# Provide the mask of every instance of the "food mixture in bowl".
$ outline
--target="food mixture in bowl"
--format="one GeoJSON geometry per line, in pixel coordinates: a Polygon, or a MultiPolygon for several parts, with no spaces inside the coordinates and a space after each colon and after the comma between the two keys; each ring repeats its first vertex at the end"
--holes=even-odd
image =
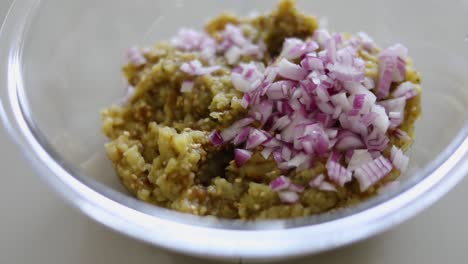
{"type": "Polygon", "coordinates": [[[398,183],[396,179],[407,169],[409,159],[405,154],[414,139],[414,125],[421,112],[421,97],[420,76],[413,68],[405,47],[399,43],[382,49],[366,34],[332,33],[320,28],[315,17],[299,13],[293,1],[285,0],[270,14],[242,19],[230,14],[223,14],[208,23],[203,32],[183,28],[170,41],[157,43],[153,48],[131,48],[128,52],[129,64],[123,68],[129,84],[127,94],[120,105],[113,105],[102,112],[104,134],[111,140],[106,146],[107,153],[125,187],[140,199],[156,205],[191,214],[246,219],[286,218],[313,215],[354,204],[398,183]]]}

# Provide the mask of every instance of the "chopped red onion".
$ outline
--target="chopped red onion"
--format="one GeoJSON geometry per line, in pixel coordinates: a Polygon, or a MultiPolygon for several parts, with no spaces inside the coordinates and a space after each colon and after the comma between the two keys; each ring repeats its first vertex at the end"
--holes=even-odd
{"type": "Polygon", "coordinates": [[[318,187],[319,190],[324,191],[337,192],[337,191],[336,187],[332,184],[326,181],[325,181],[321,183],[318,187]]]}
{"type": "Polygon", "coordinates": [[[398,119],[402,118],[402,113],[400,112],[389,112],[388,117],[392,119],[398,119]]]}
{"type": "Polygon", "coordinates": [[[182,82],[180,91],[183,93],[188,93],[192,92],[194,86],[194,82],[192,81],[185,81],[183,82],[182,82]]]}
{"type": "Polygon", "coordinates": [[[373,112],[370,112],[362,116],[361,120],[362,124],[363,124],[367,127],[373,123],[378,116],[378,114],[373,112]]]}
{"type": "Polygon", "coordinates": [[[218,46],[218,50],[222,51],[224,54],[228,63],[232,65],[238,62],[242,56],[249,56],[253,57],[257,59],[262,59],[264,54],[265,46],[263,42],[260,42],[255,44],[252,39],[247,38],[244,34],[243,29],[236,25],[227,24],[221,34],[223,39],[222,43],[218,46]]]}
{"type": "Polygon", "coordinates": [[[323,112],[327,114],[332,115],[335,113],[335,109],[334,108],[330,103],[326,102],[319,102],[318,104],[317,102],[317,107],[323,112]]]}
{"type": "Polygon", "coordinates": [[[310,71],[323,71],[324,69],[324,65],[322,60],[321,59],[314,56],[310,56],[308,55],[301,61],[301,65],[305,70],[310,71]]]}
{"type": "Polygon", "coordinates": [[[310,160],[310,155],[303,153],[299,153],[293,157],[287,162],[287,166],[290,168],[297,168],[302,167],[309,168],[310,160]]]}
{"type": "Polygon", "coordinates": [[[280,163],[284,161],[282,157],[282,152],[279,150],[275,150],[277,151],[273,151],[273,156],[274,160],[278,163],[280,163]]]}
{"type": "Polygon", "coordinates": [[[292,152],[290,148],[286,146],[285,145],[282,149],[281,154],[282,152],[282,159],[285,160],[290,160],[291,158],[291,156],[292,152]]]}
{"type": "Polygon", "coordinates": [[[246,93],[246,95],[245,93],[241,101],[241,104],[243,108],[248,108],[249,105],[251,100],[250,95],[246,93]]]}
{"type": "Polygon", "coordinates": [[[296,192],[290,191],[281,191],[277,193],[280,199],[283,203],[294,204],[292,203],[297,203],[299,200],[299,196],[296,192]]]}
{"type": "Polygon", "coordinates": [[[286,59],[283,58],[279,63],[278,66],[278,74],[287,79],[299,81],[299,80],[303,80],[306,76],[307,72],[298,65],[292,63],[286,59]]]}
{"type": "Polygon", "coordinates": [[[379,181],[389,173],[392,169],[392,164],[387,159],[380,155],[379,157],[370,162],[366,163],[355,169],[354,173],[354,177],[358,180],[360,187],[360,191],[365,191],[370,187],[379,181]]]}
{"type": "Polygon", "coordinates": [[[329,129],[325,129],[325,132],[329,138],[334,138],[338,135],[338,131],[337,129],[327,128],[329,129]]]}
{"type": "Polygon", "coordinates": [[[252,152],[247,150],[241,149],[235,149],[234,152],[234,156],[235,162],[237,167],[242,167],[252,156],[252,152]]]}
{"type": "Polygon", "coordinates": [[[379,133],[379,131],[375,129],[373,129],[371,133],[363,137],[364,142],[369,151],[383,151],[387,146],[389,142],[388,136],[384,134],[379,133]]]}
{"type": "Polygon", "coordinates": [[[399,98],[384,100],[385,101],[380,101],[379,104],[385,108],[386,112],[391,113],[392,113],[393,117],[388,116],[390,117],[391,122],[389,127],[391,128],[395,128],[399,126],[403,121],[404,111],[405,111],[406,99],[405,97],[399,97],[399,98]],[[397,118],[395,113],[399,113],[399,118],[398,116],[397,118]]]}
{"type": "Polygon", "coordinates": [[[182,71],[190,75],[193,75],[198,76],[210,74],[217,71],[221,69],[221,67],[220,66],[216,66],[204,67],[199,60],[193,60],[187,63],[183,63],[180,68],[182,71]]]}
{"type": "Polygon", "coordinates": [[[305,43],[301,39],[295,38],[287,38],[284,42],[282,52],[281,51],[280,57],[286,58],[286,59],[290,60],[302,57],[307,51],[306,49],[307,47],[305,43]]]}
{"type": "Polygon", "coordinates": [[[367,149],[355,149],[349,162],[348,165],[347,169],[351,171],[353,171],[357,168],[361,166],[366,163],[370,162],[373,160],[371,155],[367,149]]]}
{"type": "Polygon", "coordinates": [[[392,92],[393,97],[405,97],[407,100],[417,95],[416,86],[416,85],[408,81],[402,83],[397,87],[393,93],[392,92]]]}
{"type": "Polygon", "coordinates": [[[243,75],[233,72],[231,75],[231,80],[233,84],[234,88],[235,88],[240,91],[245,92],[249,92],[253,91],[256,87],[253,86],[251,82],[246,79],[243,75]]]}
{"type": "Polygon", "coordinates": [[[263,146],[269,148],[276,148],[282,146],[282,144],[280,140],[274,137],[272,137],[266,140],[266,141],[262,143],[263,146]]]}
{"type": "Polygon", "coordinates": [[[365,94],[356,94],[355,96],[354,94],[353,107],[355,109],[359,109],[359,110],[363,108],[365,100],[365,94]]]}
{"type": "Polygon", "coordinates": [[[341,81],[349,81],[360,82],[364,80],[365,74],[364,76],[364,71],[363,69],[359,69],[355,67],[350,65],[338,64],[329,64],[327,67],[335,77],[337,79],[341,81]]]}
{"type": "Polygon", "coordinates": [[[297,193],[302,193],[305,189],[305,187],[301,185],[293,183],[291,183],[288,189],[288,190],[293,191],[297,193]]]}
{"type": "Polygon", "coordinates": [[[321,86],[319,85],[315,90],[316,93],[319,100],[324,103],[328,102],[330,99],[329,93],[328,92],[326,88],[327,87],[321,86]]]}
{"type": "Polygon", "coordinates": [[[363,32],[358,32],[357,35],[359,39],[360,40],[363,47],[364,48],[370,51],[372,51],[376,49],[376,45],[374,41],[367,33],[363,32]]]}
{"type": "Polygon", "coordinates": [[[361,138],[357,135],[349,131],[345,131],[343,130],[338,136],[336,144],[334,146],[337,150],[345,152],[344,151],[357,149],[365,147],[365,146],[361,138]]]}
{"type": "Polygon", "coordinates": [[[396,63],[396,57],[381,57],[383,58],[379,58],[379,80],[377,90],[377,94],[379,98],[383,98],[387,97],[389,92],[391,83],[393,78],[393,72],[395,71],[396,63]]]}
{"type": "Polygon", "coordinates": [[[374,129],[375,129],[380,132],[378,133],[384,134],[386,133],[388,129],[390,124],[389,119],[385,110],[382,106],[378,105],[373,105],[371,111],[377,114],[376,117],[372,123],[374,125],[374,129]]]}
{"type": "MultiPolygon", "coordinates": [[[[330,97],[331,100],[335,106],[336,107],[338,106],[345,111],[347,111],[351,110],[351,106],[348,100],[345,92],[340,92],[330,97]]],[[[362,99],[362,104],[364,103],[364,99],[362,99]]],[[[363,107],[361,106],[362,107],[357,109],[361,109],[363,107]]],[[[353,106],[355,108],[356,108],[358,107],[353,106]]],[[[356,101],[356,100],[357,99],[353,100],[356,101]]],[[[353,103],[356,104],[356,102],[353,103]]]]}
{"type": "Polygon", "coordinates": [[[409,159],[402,151],[402,150],[394,146],[392,146],[390,159],[393,165],[402,173],[407,169],[409,161],[409,159]]]}
{"type": "Polygon", "coordinates": [[[261,151],[262,158],[263,157],[266,161],[269,158],[274,149],[273,148],[269,148],[267,147],[265,148],[261,151]]]}
{"type": "Polygon", "coordinates": [[[128,104],[135,93],[135,87],[130,85],[128,85],[125,94],[121,100],[120,101],[120,105],[122,105],[123,106],[128,104]]]}
{"type": "Polygon", "coordinates": [[[290,124],[291,120],[289,116],[285,115],[286,116],[283,116],[277,120],[271,129],[272,130],[281,130],[283,129],[290,124]]]}
{"type": "Polygon", "coordinates": [[[406,99],[403,97],[399,97],[397,98],[380,101],[377,103],[385,108],[386,112],[397,112],[404,113],[405,108],[406,104],[406,99]]]}
{"type": "Polygon", "coordinates": [[[345,168],[341,165],[339,163],[340,156],[336,153],[332,153],[326,165],[328,177],[334,182],[341,186],[343,186],[348,182],[352,180],[352,173],[345,168]]]}
{"type": "Polygon", "coordinates": [[[215,130],[208,136],[209,141],[214,145],[217,146],[221,145],[225,142],[224,141],[219,131],[215,130]]]}
{"type": "Polygon", "coordinates": [[[368,89],[374,89],[375,87],[375,83],[373,79],[369,77],[365,77],[363,83],[364,87],[366,87],[368,89]]]}
{"type": "Polygon", "coordinates": [[[143,65],[147,63],[147,61],[143,54],[139,48],[135,46],[132,47],[127,50],[127,58],[129,62],[130,63],[135,66],[138,67],[143,65]]]}
{"type": "Polygon", "coordinates": [[[288,189],[290,187],[291,183],[290,179],[282,175],[280,176],[271,182],[270,183],[270,188],[274,191],[279,191],[288,189]]]}
{"type": "Polygon", "coordinates": [[[232,46],[226,51],[224,56],[225,56],[226,59],[228,64],[233,65],[238,62],[242,55],[242,50],[236,46],[232,46]]]}
{"type": "Polygon", "coordinates": [[[251,129],[250,132],[250,134],[247,140],[246,147],[246,149],[252,149],[258,146],[264,142],[268,139],[266,135],[261,131],[257,129],[251,129]]]}
{"type": "Polygon", "coordinates": [[[331,38],[331,36],[329,32],[327,30],[323,29],[319,29],[314,32],[314,36],[313,37],[320,46],[320,47],[324,48],[327,40],[331,38]]]}
{"type": "Polygon", "coordinates": [[[291,91],[295,85],[295,82],[287,80],[282,80],[284,81],[280,81],[272,83],[268,88],[267,92],[266,93],[271,100],[279,100],[287,98],[289,95],[289,91],[291,91]]]}
{"type": "Polygon", "coordinates": [[[236,135],[232,142],[235,145],[239,145],[246,141],[249,136],[251,127],[244,127],[240,132],[240,133],[236,135]]]}
{"type": "Polygon", "coordinates": [[[309,186],[312,187],[319,187],[321,183],[323,183],[325,179],[325,175],[324,174],[320,174],[317,176],[309,182],[309,186]]]}
{"type": "Polygon", "coordinates": [[[171,43],[177,48],[186,51],[196,51],[200,52],[201,58],[208,61],[212,61],[215,55],[216,51],[216,45],[217,45],[216,41],[207,34],[196,31],[192,29],[188,29],[182,28],[175,37],[171,39],[171,43]]]}
{"type": "Polygon", "coordinates": [[[406,63],[404,59],[407,53],[407,49],[399,44],[397,44],[382,51],[379,56],[379,81],[377,95],[378,93],[379,98],[383,98],[387,97],[389,92],[390,86],[393,81],[398,82],[403,81],[405,77],[406,68],[406,63]]]}
{"type": "Polygon", "coordinates": [[[252,123],[254,120],[254,119],[249,117],[240,120],[234,123],[231,127],[227,128],[221,132],[221,135],[224,141],[226,142],[232,140],[237,134],[241,132],[244,127],[252,123]]]}

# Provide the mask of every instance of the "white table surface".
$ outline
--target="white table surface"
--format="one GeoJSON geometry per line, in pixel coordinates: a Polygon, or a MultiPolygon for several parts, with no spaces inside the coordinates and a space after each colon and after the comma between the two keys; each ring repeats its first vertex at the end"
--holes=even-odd
{"type": "MultiPolygon", "coordinates": [[[[218,262],[196,259],[167,252],[120,235],[94,222],[64,202],[41,180],[36,175],[33,169],[24,159],[3,130],[0,133],[0,164],[2,171],[3,182],[0,186],[0,264],[14,264],[30,263],[43,264],[65,263],[69,264],[98,263],[185,263],[189,264],[218,262]]],[[[286,262],[290,263],[357,263],[364,264],[447,263],[467,263],[466,257],[468,252],[468,209],[466,205],[468,186],[468,177],[439,202],[423,213],[386,233],[348,247],[319,255],[286,262]]],[[[0,0],[0,19],[1,21],[11,0],[0,0]]]]}

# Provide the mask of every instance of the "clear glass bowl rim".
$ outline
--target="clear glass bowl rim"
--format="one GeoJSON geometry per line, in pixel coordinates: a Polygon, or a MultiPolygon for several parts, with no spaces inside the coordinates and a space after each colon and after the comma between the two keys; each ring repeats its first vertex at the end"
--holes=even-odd
{"type": "Polygon", "coordinates": [[[0,113],[4,126],[25,156],[44,179],[68,201],[94,220],[131,237],[171,250],[192,255],[215,258],[276,259],[315,253],[346,245],[384,231],[402,222],[432,204],[447,192],[468,173],[468,125],[466,121],[464,128],[446,149],[431,165],[403,185],[397,190],[370,200],[350,210],[344,210],[335,214],[299,219],[252,222],[248,223],[234,220],[220,220],[190,216],[149,205],[115,191],[85,176],[77,169],[63,161],[49,146],[29,116],[28,104],[25,100],[21,69],[21,56],[24,34],[31,17],[41,0],[16,0],[11,7],[0,32],[0,80],[4,87],[0,91],[1,98],[0,113]]]}

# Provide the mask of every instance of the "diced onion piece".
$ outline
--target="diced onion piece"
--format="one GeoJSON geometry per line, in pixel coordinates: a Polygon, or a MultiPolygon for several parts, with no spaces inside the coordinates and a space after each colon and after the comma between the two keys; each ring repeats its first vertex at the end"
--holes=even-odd
{"type": "Polygon", "coordinates": [[[287,38],[284,42],[282,51],[280,55],[280,57],[286,58],[286,59],[290,60],[302,57],[307,51],[306,48],[306,44],[301,39],[295,38],[287,38]]]}
{"type": "Polygon", "coordinates": [[[183,63],[180,68],[182,71],[190,75],[200,76],[202,75],[206,75],[219,70],[222,68],[220,66],[216,66],[204,67],[199,60],[193,60],[187,63],[183,63]]]}
{"type": "Polygon", "coordinates": [[[336,153],[332,153],[332,154],[327,162],[326,166],[328,177],[334,182],[341,186],[343,186],[352,179],[352,173],[345,168],[341,165],[339,163],[339,157],[336,153]]]}
{"type": "Polygon", "coordinates": [[[363,108],[365,101],[366,94],[356,94],[354,97],[353,104],[353,108],[355,109],[359,109],[359,110],[363,108]]]}
{"type": "Polygon", "coordinates": [[[120,101],[120,105],[122,105],[123,106],[128,104],[132,98],[135,93],[135,89],[136,90],[134,86],[129,85],[127,88],[123,97],[120,101]]]}
{"type": "Polygon", "coordinates": [[[363,83],[364,87],[368,88],[366,89],[371,89],[375,88],[375,83],[373,79],[368,77],[365,77],[363,83]]]}
{"type": "Polygon", "coordinates": [[[349,162],[348,165],[347,169],[351,171],[353,171],[357,168],[373,160],[371,155],[367,149],[355,149],[349,162]]]}
{"type": "Polygon", "coordinates": [[[348,100],[345,92],[340,92],[342,93],[338,93],[330,97],[331,100],[335,106],[340,106],[343,110],[347,112],[347,111],[351,110],[351,105],[348,100]]]}
{"type": "Polygon", "coordinates": [[[235,137],[232,142],[235,145],[239,145],[246,141],[249,136],[251,127],[244,127],[235,137]]]}
{"type": "Polygon", "coordinates": [[[306,77],[307,73],[304,69],[302,69],[299,65],[292,63],[286,59],[283,58],[279,63],[278,66],[278,74],[287,79],[299,81],[299,80],[303,80],[306,77]]]}
{"type": "Polygon", "coordinates": [[[304,69],[308,71],[323,71],[324,69],[324,65],[322,60],[321,59],[314,56],[307,56],[301,61],[301,65],[303,68],[304,69]]]}
{"type": "Polygon", "coordinates": [[[257,129],[252,129],[249,131],[251,131],[246,144],[246,149],[252,149],[258,146],[264,142],[268,139],[266,135],[261,131],[257,129]]]}
{"type": "Polygon", "coordinates": [[[308,168],[309,166],[308,167],[310,160],[310,155],[308,155],[304,153],[299,153],[293,157],[288,161],[287,162],[287,166],[290,168],[300,168],[298,167],[308,168]]]}
{"type": "Polygon", "coordinates": [[[234,152],[234,156],[235,162],[237,167],[242,167],[252,156],[252,152],[247,150],[241,149],[235,149],[234,152]]]}
{"type": "Polygon", "coordinates": [[[227,50],[225,54],[225,58],[226,58],[228,64],[232,65],[236,63],[240,58],[242,55],[242,50],[239,48],[235,46],[233,46],[227,50]]]}
{"type": "Polygon", "coordinates": [[[266,161],[269,158],[274,149],[273,148],[269,148],[267,147],[265,148],[261,151],[262,158],[263,157],[266,161]]]}
{"type": "Polygon", "coordinates": [[[406,68],[406,63],[404,59],[407,53],[407,49],[399,44],[395,45],[383,50],[379,55],[379,80],[377,92],[379,98],[386,98],[389,93],[390,86],[393,81],[398,82],[403,81],[405,77],[406,68]]]}
{"type": "Polygon", "coordinates": [[[298,193],[302,193],[305,189],[305,187],[301,185],[293,183],[291,183],[288,189],[288,190],[293,191],[298,193]]]}
{"type": "Polygon", "coordinates": [[[138,47],[134,46],[127,50],[127,56],[129,63],[137,67],[141,66],[147,63],[147,61],[142,52],[138,47]]]}
{"type": "Polygon", "coordinates": [[[375,50],[376,46],[375,42],[374,41],[367,33],[363,32],[358,32],[357,35],[360,40],[363,47],[368,50],[371,51],[375,50]]]}
{"type": "Polygon", "coordinates": [[[385,134],[380,133],[378,130],[374,128],[370,134],[364,135],[363,139],[366,146],[369,151],[383,151],[387,146],[389,142],[389,137],[385,134]]]}
{"type": "Polygon", "coordinates": [[[221,133],[222,139],[226,142],[231,140],[246,126],[252,123],[254,120],[255,119],[249,117],[240,120],[234,123],[231,127],[224,129],[221,133]]]}
{"type": "Polygon", "coordinates": [[[299,200],[299,196],[296,192],[290,191],[282,191],[278,192],[279,199],[284,203],[290,204],[297,203],[299,200]]]}
{"type": "Polygon", "coordinates": [[[180,91],[183,93],[188,93],[192,92],[194,86],[194,82],[192,81],[185,81],[183,82],[182,82],[180,91]]]}
{"type": "Polygon", "coordinates": [[[290,179],[282,175],[270,182],[270,188],[274,191],[278,191],[285,190],[289,188],[291,183],[290,179]]]}
{"type": "Polygon", "coordinates": [[[214,145],[217,146],[221,145],[225,142],[224,141],[219,131],[215,130],[208,136],[209,141],[214,145]]]}
{"type": "Polygon", "coordinates": [[[338,64],[329,64],[327,68],[333,73],[336,78],[337,79],[341,81],[352,81],[359,82],[363,80],[365,76],[364,71],[355,67],[350,65],[338,64]]]}
{"type": "Polygon", "coordinates": [[[256,87],[253,86],[251,82],[246,79],[243,75],[233,72],[231,76],[231,80],[233,84],[236,89],[242,92],[249,92],[253,91],[256,87]]]}
{"type": "Polygon", "coordinates": [[[354,177],[358,180],[360,186],[360,190],[363,192],[386,176],[392,169],[392,165],[384,156],[380,156],[370,162],[366,163],[355,169],[354,173],[354,177]]]}
{"type": "Polygon", "coordinates": [[[402,173],[407,169],[409,161],[409,159],[402,151],[402,150],[394,146],[392,146],[391,153],[391,157],[390,159],[393,165],[402,173]]]}
{"type": "Polygon", "coordinates": [[[377,114],[376,117],[372,123],[374,126],[374,128],[378,130],[380,134],[385,134],[388,129],[390,125],[390,122],[388,118],[387,114],[385,110],[382,106],[378,105],[373,105],[371,111],[377,114]]]}
{"type": "Polygon", "coordinates": [[[348,131],[345,131],[339,135],[336,143],[334,147],[335,148],[340,151],[344,151],[357,149],[365,147],[365,146],[360,136],[348,131]]]}
{"type": "Polygon", "coordinates": [[[321,183],[318,187],[319,190],[324,191],[337,192],[337,191],[336,187],[332,184],[326,181],[325,181],[321,183]]]}
{"type": "Polygon", "coordinates": [[[312,187],[316,187],[320,186],[321,183],[324,182],[325,178],[325,175],[324,174],[320,174],[317,176],[309,182],[309,186],[312,187]]]}
{"type": "Polygon", "coordinates": [[[393,97],[403,97],[407,99],[407,100],[412,98],[418,94],[417,89],[416,91],[416,86],[414,83],[407,81],[408,82],[404,82],[399,85],[392,94],[393,97]]]}
{"type": "Polygon", "coordinates": [[[273,131],[278,129],[281,130],[283,129],[290,124],[291,120],[289,116],[285,115],[286,116],[283,116],[277,120],[276,121],[271,129],[273,131]]]}

